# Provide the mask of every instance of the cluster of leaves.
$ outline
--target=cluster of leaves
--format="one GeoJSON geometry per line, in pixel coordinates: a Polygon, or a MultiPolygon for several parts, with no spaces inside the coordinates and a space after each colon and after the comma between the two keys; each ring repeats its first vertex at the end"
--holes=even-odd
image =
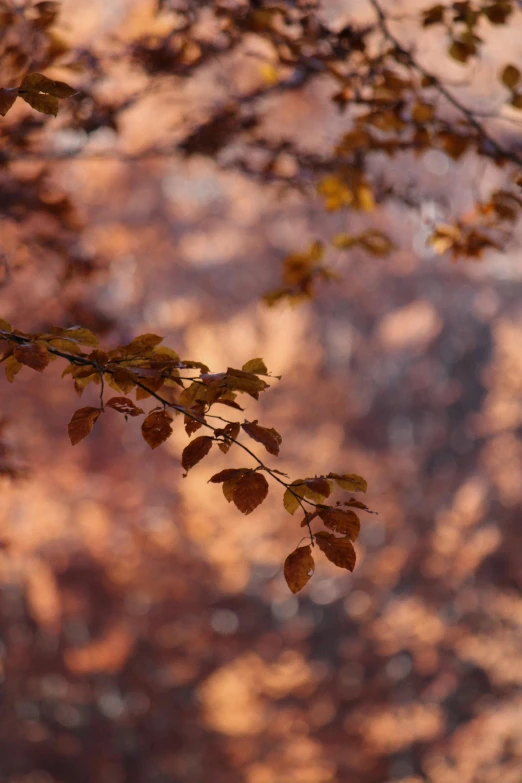
{"type": "Polygon", "coordinates": [[[241,369],[229,368],[224,372],[212,373],[203,362],[183,359],[173,350],[162,345],[163,338],[154,334],[143,334],[125,345],[106,351],[99,348],[96,336],[89,329],[52,327],[45,333],[26,334],[12,328],[10,324],[0,319],[0,361],[4,363],[6,379],[11,383],[24,366],[40,372],[59,357],[68,363],[61,377],[70,376],[79,395],[91,384],[99,385],[99,404],[82,407],[75,411],[67,427],[71,444],[76,445],[90,434],[101,415],[109,409],[129,419],[143,417],[141,431],[144,441],[154,450],[171,436],[173,421],[179,416],[189,437],[201,429],[209,433],[193,438],[183,450],[181,460],[185,475],[208,455],[215,445],[226,455],[233,445],[239,447],[255,462],[253,467],[227,468],[212,476],[208,481],[221,485],[226,500],[233,503],[244,514],[250,514],[266,499],[269,489],[268,476],[284,488],[283,506],[291,515],[301,508],[304,515],[302,526],[307,526],[310,545],[298,548],[286,561],[285,574],[290,590],[296,592],[304,587],[311,575],[310,569],[304,574],[303,567],[304,549],[309,550],[305,561],[312,564],[310,546],[317,545],[330,561],[351,571],[355,564],[355,552],[352,543],[359,533],[360,521],[353,508],[369,511],[366,505],[354,498],[332,506],[325,503],[336,485],[346,492],[366,492],[367,482],[355,474],[331,474],[290,481],[286,474],[265,464],[249,447],[239,440],[241,434],[262,445],[271,456],[279,456],[282,437],[274,428],[262,426],[257,420],[231,420],[213,412],[217,405],[243,411],[237,398],[244,394],[256,400],[269,386],[265,378],[272,378],[261,358],[251,359],[241,369]],[[312,532],[311,523],[317,519],[332,532],[312,532]],[[147,398],[158,404],[148,411],[136,404],[147,398]],[[117,394],[105,400],[106,387],[117,394]],[[127,395],[135,393],[135,401],[127,395]]]}
{"type": "Polygon", "coordinates": [[[447,6],[438,4],[427,9],[423,12],[423,26],[443,25],[449,37],[448,54],[459,63],[467,63],[471,57],[477,55],[483,40],[477,33],[477,28],[482,18],[494,26],[506,24],[514,9],[514,4],[509,0],[498,0],[494,2],[478,2],[474,3],[469,0],[458,0],[447,6]]]}
{"type": "MultiPolygon", "coordinates": [[[[521,156],[492,137],[478,112],[465,105],[437,75],[426,70],[413,51],[402,44],[393,31],[391,19],[378,0],[370,0],[375,19],[362,26],[330,27],[322,18],[319,2],[291,3],[284,0],[251,3],[222,1],[212,4],[176,3],[175,24],[169,16],[170,3],[158,3],[157,12],[166,33],[140,35],[120,52],[150,79],[149,90],[175,75],[186,80],[217,58],[234,57],[247,38],[260,39],[269,52],[260,64],[260,86],[218,103],[204,118],[187,128],[177,145],[146,151],[162,154],[206,155],[251,177],[303,188],[312,181],[327,210],[370,212],[387,198],[409,202],[394,182],[370,175],[372,158],[384,154],[390,158],[408,150],[418,155],[439,148],[455,161],[471,151],[500,165],[510,163],[522,166],[521,156]],[[334,87],[331,99],[352,125],[330,152],[315,157],[289,138],[275,144],[259,130],[264,97],[304,88],[318,78],[329,80],[334,87]],[[291,159],[295,173],[289,178],[280,161],[291,159]],[[203,30],[211,17],[214,34],[211,38],[203,30]]],[[[461,0],[447,4],[436,4],[414,14],[420,29],[441,29],[449,38],[449,56],[463,64],[480,53],[481,35],[512,21],[518,12],[512,0],[461,0]]],[[[90,133],[103,126],[118,129],[120,114],[143,97],[142,93],[112,102],[96,97],[89,85],[103,78],[108,66],[94,50],[81,60],[86,87],[67,109],[64,124],[90,133]]],[[[37,110],[55,114],[59,98],[73,94],[72,87],[39,74],[27,74],[28,56],[21,34],[5,50],[12,61],[13,80],[20,73],[19,86],[0,90],[0,107],[5,114],[18,94],[37,110]]],[[[4,25],[16,31],[23,21],[26,39],[29,28],[41,64],[75,66],[66,47],[53,30],[60,9],[56,2],[39,2],[14,14],[8,6],[2,13],[4,25]]],[[[309,251],[293,253],[283,260],[283,282],[264,297],[269,304],[282,300],[298,301],[313,295],[316,282],[335,279],[317,241],[309,251]]],[[[514,109],[522,107],[519,67],[510,63],[500,70],[499,81],[509,92],[509,103],[514,109]]],[[[476,241],[460,241],[458,257],[477,258],[476,241]]],[[[378,256],[392,251],[393,241],[379,242],[378,256]]],[[[496,247],[497,238],[491,244],[478,242],[482,248],[496,247]]],[[[355,242],[350,246],[368,249],[367,244],[355,242]]]]}
{"type": "Polygon", "coordinates": [[[59,108],[59,99],[73,97],[77,91],[64,82],[51,79],[37,72],[26,74],[18,88],[0,88],[0,115],[5,116],[15,101],[17,97],[21,98],[33,108],[44,114],[56,116],[59,108]]]}

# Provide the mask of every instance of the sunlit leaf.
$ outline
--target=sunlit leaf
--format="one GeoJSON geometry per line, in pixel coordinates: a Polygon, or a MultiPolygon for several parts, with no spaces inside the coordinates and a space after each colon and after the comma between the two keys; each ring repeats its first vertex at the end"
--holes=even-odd
{"type": "Polygon", "coordinates": [[[124,397],[112,397],[105,403],[105,407],[110,407],[123,414],[128,416],[135,417],[143,414],[144,410],[136,406],[132,400],[124,397]]]}
{"type": "Polygon", "coordinates": [[[155,449],[168,439],[172,433],[172,428],[171,423],[173,419],[172,415],[166,410],[160,411],[152,411],[143,421],[141,429],[143,438],[152,449],[155,449]]]}
{"type": "Polygon", "coordinates": [[[355,474],[343,474],[329,473],[327,477],[335,480],[339,487],[350,492],[366,492],[368,487],[367,481],[363,478],[355,474]]]}
{"type": "Polygon", "coordinates": [[[268,493],[269,487],[265,476],[258,472],[251,471],[241,476],[231,479],[223,484],[223,491],[228,500],[232,500],[238,509],[245,515],[249,514],[263,502],[268,493]]]}
{"type": "Polygon", "coordinates": [[[68,433],[72,445],[76,444],[82,440],[90,434],[96,421],[100,417],[101,409],[88,406],[77,410],[73,415],[68,425],[68,433]]]}
{"type": "Polygon", "coordinates": [[[52,358],[48,351],[41,345],[37,343],[29,343],[31,344],[18,345],[14,347],[13,354],[17,361],[39,372],[42,372],[50,362],[52,358]]]}
{"type": "Polygon", "coordinates": [[[326,555],[327,559],[339,567],[353,571],[356,561],[356,555],[350,536],[337,537],[333,534],[325,531],[321,531],[315,534],[315,541],[320,550],[326,555]]]}
{"type": "Polygon", "coordinates": [[[243,430],[253,439],[263,445],[269,453],[275,456],[279,454],[280,445],[282,441],[282,437],[275,429],[259,426],[256,419],[252,422],[245,421],[245,423],[241,425],[243,430]]]}
{"type": "Polygon", "coordinates": [[[193,467],[198,463],[208,454],[212,447],[213,442],[213,438],[209,436],[199,436],[188,444],[183,451],[182,456],[182,465],[186,472],[184,475],[193,467]]]}
{"type": "Polygon", "coordinates": [[[331,530],[337,533],[347,536],[353,541],[355,541],[360,531],[360,521],[358,516],[353,511],[330,507],[331,508],[321,509],[318,514],[324,525],[331,530]]]}
{"type": "Polygon", "coordinates": [[[315,569],[315,565],[310,545],[299,547],[286,558],[284,565],[284,575],[288,586],[294,594],[304,588],[313,574],[315,569]]]}

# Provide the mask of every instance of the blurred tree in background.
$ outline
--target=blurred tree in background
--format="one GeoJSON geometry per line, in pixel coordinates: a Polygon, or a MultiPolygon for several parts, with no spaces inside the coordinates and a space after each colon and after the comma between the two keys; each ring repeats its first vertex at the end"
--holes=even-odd
{"type": "Polygon", "coordinates": [[[522,199],[520,9],[509,0],[439,4],[296,0],[259,2],[158,0],[2,2],[0,8],[0,323],[4,372],[0,453],[3,713],[0,729],[0,776],[10,783],[83,781],[301,783],[336,782],[518,783],[522,773],[519,664],[522,617],[519,512],[522,499],[520,265],[515,256],[522,199]],[[377,514],[358,522],[367,481],[377,514]],[[306,586],[319,548],[326,557],[300,598],[290,595],[306,586]],[[77,411],[70,381],[83,399],[77,411]]]}

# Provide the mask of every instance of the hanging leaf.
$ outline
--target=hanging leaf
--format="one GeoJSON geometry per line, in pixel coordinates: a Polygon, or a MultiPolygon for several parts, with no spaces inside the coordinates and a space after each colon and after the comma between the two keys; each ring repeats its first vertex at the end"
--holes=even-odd
{"type": "Polygon", "coordinates": [[[125,397],[114,397],[105,402],[105,407],[110,407],[123,414],[128,416],[135,417],[144,414],[144,410],[138,407],[129,399],[125,397]]]}
{"type": "Polygon", "coordinates": [[[213,442],[213,438],[209,436],[199,436],[188,444],[183,451],[182,456],[182,465],[186,472],[184,475],[186,476],[189,470],[202,460],[209,452],[211,450],[213,442]]]}
{"type": "Polygon", "coordinates": [[[236,478],[232,478],[223,484],[223,492],[228,501],[232,501],[241,512],[246,515],[250,513],[262,503],[268,494],[269,487],[266,478],[259,472],[250,471],[236,478]]]}
{"type": "Polygon", "coordinates": [[[279,448],[282,441],[281,435],[274,428],[266,428],[259,425],[258,424],[256,419],[252,422],[245,421],[245,423],[241,425],[243,430],[253,439],[258,442],[262,443],[270,454],[277,456],[279,455],[279,448]]]}
{"type": "Polygon", "coordinates": [[[293,515],[300,507],[299,498],[304,498],[304,482],[302,479],[298,479],[290,484],[290,487],[285,492],[283,498],[283,505],[288,512],[293,515]]]}
{"type": "Polygon", "coordinates": [[[310,545],[299,547],[286,558],[284,565],[284,575],[288,586],[294,594],[303,589],[313,574],[315,569],[315,565],[310,545]]]}
{"type": "Polygon", "coordinates": [[[0,115],[5,116],[11,107],[18,96],[18,90],[15,88],[0,88],[0,115]]]}
{"type": "Polygon", "coordinates": [[[352,511],[335,508],[328,508],[320,510],[318,515],[326,527],[335,532],[346,536],[355,541],[360,531],[360,520],[356,513],[352,511]]]}
{"type": "Polygon", "coordinates": [[[8,382],[12,383],[16,375],[22,369],[23,365],[16,359],[14,355],[10,355],[12,356],[8,356],[4,363],[5,372],[8,382]]]}
{"type": "Polygon", "coordinates": [[[203,403],[196,403],[190,407],[184,417],[184,424],[187,435],[191,436],[193,434],[203,426],[205,422],[204,414],[207,406],[203,403]]]}
{"type": "Polygon", "coordinates": [[[28,344],[15,346],[13,350],[13,354],[17,361],[41,373],[45,369],[52,359],[52,358],[48,351],[41,345],[37,343],[32,343],[28,344]]]}
{"type": "Polygon", "coordinates": [[[352,492],[366,492],[368,485],[365,479],[355,474],[344,474],[342,475],[334,473],[329,473],[327,477],[335,480],[335,481],[341,489],[352,492]]]}
{"type": "Polygon", "coordinates": [[[225,437],[228,439],[218,443],[218,447],[225,455],[230,449],[240,432],[240,425],[237,421],[226,425],[225,428],[215,430],[215,436],[225,437]]]}
{"type": "Polygon", "coordinates": [[[19,93],[20,97],[33,108],[38,111],[45,114],[55,116],[57,115],[59,107],[59,102],[56,97],[46,94],[30,91],[28,91],[19,93]]]}
{"type": "Polygon", "coordinates": [[[155,449],[168,439],[172,433],[172,428],[171,423],[174,417],[167,411],[164,410],[160,411],[154,411],[149,414],[143,422],[141,430],[143,438],[152,449],[155,449]]]}
{"type": "Polygon", "coordinates": [[[85,407],[76,411],[73,415],[68,426],[68,433],[72,445],[75,445],[90,434],[96,421],[100,415],[101,411],[99,408],[91,407],[85,407]]]}
{"type": "Polygon", "coordinates": [[[321,531],[315,534],[315,541],[317,545],[330,561],[339,567],[353,571],[356,560],[356,554],[351,540],[349,536],[338,538],[334,534],[321,531]]]}

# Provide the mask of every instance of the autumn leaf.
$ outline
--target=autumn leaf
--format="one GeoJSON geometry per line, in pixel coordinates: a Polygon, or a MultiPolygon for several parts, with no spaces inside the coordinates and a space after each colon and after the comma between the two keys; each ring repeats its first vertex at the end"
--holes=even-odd
{"type": "Polygon", "coordinates": [[[258,424],[256,419],[252,422],[245,421],[245,423],[241,425],[243,430],[253,439],[258,442],[262,443],[270,454],[277,456],[279,455],[279,448],[282,441],[281,435],[274,428],[266,428],[259,425],[258,424]]]}
{"type": "Polygon", "coordinates": [[[310,545],[299,547],[286,558],[284,565],[284,575],[288,586],[294,594],[303,589],[313,574],[315,569],[315,565],[310,545]]]}
{"type": "Polygon", "coordinates": [[[240,432],[240,426],[239,422],[233,422],[228,424],[222,429],[215,430],[215,435],[220,437],[227,438],[222,442],[218,442],[218,447],[225,455],[230,449],[240,432]]]}
{"type": "Polygon", "coordinates": [[[133,401],[125,397],[114,397],[105,402],[105,407],[110,407],[123,414],[134,417],[144,414],[143,410],[135,405],[133,401]]]}
{"type": "Polygon", "coordinates": [[[368,485],[366,480],[360,476],[355,474],[344,474],[342,475],[334,473],[329,473],[328,478],[334,479],[337,484],[341,489],[352,492],[366,492],[368,485]]]}
{"type": "Polygon", "coordinates": [[[74,340],[75,341],[82,345],[96,347],[98,344],[98,338],[88,329],[77,326],[68,328],[54,327],[49,328],[50,333],[59,336],[74,340]]]}
{"type": "Polygon", "coordinates": [[[204,414],[205,408],[205,404],[201,403],[197,403],[188,410],[184,417],[184,424],[186,433],[190,436],[202,427],[205,422],[204,414]]]}
{"type": "Polygon", "coordinates": [[[260,392],[270,387],[266,382],[262,380],[255,374],[232,368],[227,368],[227,371],[220,382],[231,389],[247,393],[255,399],[258,399],[260,392]]]}
{"type": "Polygon", "coordinates": [[[245,363],[242,367],[242,371],[249,373],[264,375],[268,375],[268,371],[263,359],[259,358],[255,358],[245,363]]]}
{"type": "Polygon", "coordinates": [[[266,478],[259,472],[250,471],[236,478],[232,478],[223,484],[223,492],[228,501],[233,501],[236,506],[242,513],[246,515],[250,513],[262,503],[267,496],[269,487],[266,478]]]}
{"type": "Polygon", "coordinates": [[[509,89],[514,89],[518,84],[520,82],[521,76],[520,70],[516,67],[512,65],[506,65],[501,74],[501,80],[504,85],[509,89]]]}
{"type": "Polygon", "coordinates": [[[136,356],[140,354],[149,352],[163,341],[164,338],[154,334],[148,333],[137,337],[129,343],[119,347],[119,351],[126,356],[136,356]]]}
{"type": "Polygon", "coordinates": [[[251,472],[250,469],[243,468],[239,469],[225,469],[214,475],[209,479],[209,482],[216,483],[221,483],[226,482],[232,479],[235,479],[243,475],[248,472],[251,472]]]}
{"type": "Polygon", "coordinates": [[[313,502],[317,502],[321,503],[324,499],[330,496],[334,486],[333,482],[323,477],[316,477],[314,478],[307,478],[304,482],[303,492],[304,496],[313,502]]]}
{"type": "Polygon", "coordinates": [[[13,382],[14,378],[22,368],[24,366],[16,359],[14,355],[10,355],[12,356],[8,356],[4,363],[6,379],[11,383],[13,382]]]}
{"type": "Polygon", "coordinates": [[[320,509],[318,516],[326,527],[335,532],[346,536],[355,541],[360,531],[360,522],[359,518],[355,512],[348,510],[344,510],[335,508],[320,509]]]}
{"type": "Polygon", "coordinates": [[[66,98],[75,95],[77,91],[64,82],[53,80],[39,73],[31,73],[25,76],[19,89],[28,90],[35,92],[40,92],[58,98],[66,98]]]}
{"type": "Polygon", "coordinates": [[[171,423],[173,419],[172,415],[167,410],[161,411],[154,411],[150,413],[143,422],[141,429],[143,438],[152,449],[155,449],[168,439],[172,433],[172,428],[171,423]]]}
{"type": "Polygon", "coordinates": [[[356,554],[351,540],[349,536],[345,536],[340,538],[331,533],[321,531],[315,534],[315,541],[317,545],[330,561],[339,567],[353,571],[356,560],[356,554]]]}
{"type": "Polygon", "coordinates": [[[5,116],[11,107],[18,96],[18,90],[15,88],[0,88],[0,115],[5,116]]]}
{"type": "Polygon", "coordinates": [[[202,460],[209,452],[211,450],[213,442],[213,438],[209,436],[199,436],[189,443],[182,452],[182,465],[186,472],[184,475],[186,476],[189,470],[202,460]]]}
{"type": "Polygon", "coordinates": [[[288,512],[293,515],[300,507],[299,498],[304,498],[304,480],[296,480],[290,484],[290,486],[285,492],[283,498],[283,505],[288,512]]]}
{"type": "Polygon", "coordinates": [[[37,343],[28,343],[30,344],[18,345],[13,349],[13,354],[17,361],[39,372],[42,372],[50,362],[52,357],[46,349],[41,345],[37,343]]]}
{"type": "Polygon", "coordinates": [[[101,412],[100,408],[88,407],[77,410],[73,415],[68,425],[68,433],[72,445],[75,445],[90,434],[101,412]]]}
{"type": "Polygon", "coordinates": [[[132,372],[124,368],[119,367],[108,376],[105,376],[108,384],[117,391],[123,392],[124,394],[129,392],[136,386],[136,379],[132,372]]]}
{"type": "Polygon", "coordinates": [[[20,91],[19,94],[21,98],[33,108],[38,111],[45,114],[55,116],[57,115],[59,107],[59,102],[57,98],[50,95],[28,90],[24,92],[20,91]]]}

